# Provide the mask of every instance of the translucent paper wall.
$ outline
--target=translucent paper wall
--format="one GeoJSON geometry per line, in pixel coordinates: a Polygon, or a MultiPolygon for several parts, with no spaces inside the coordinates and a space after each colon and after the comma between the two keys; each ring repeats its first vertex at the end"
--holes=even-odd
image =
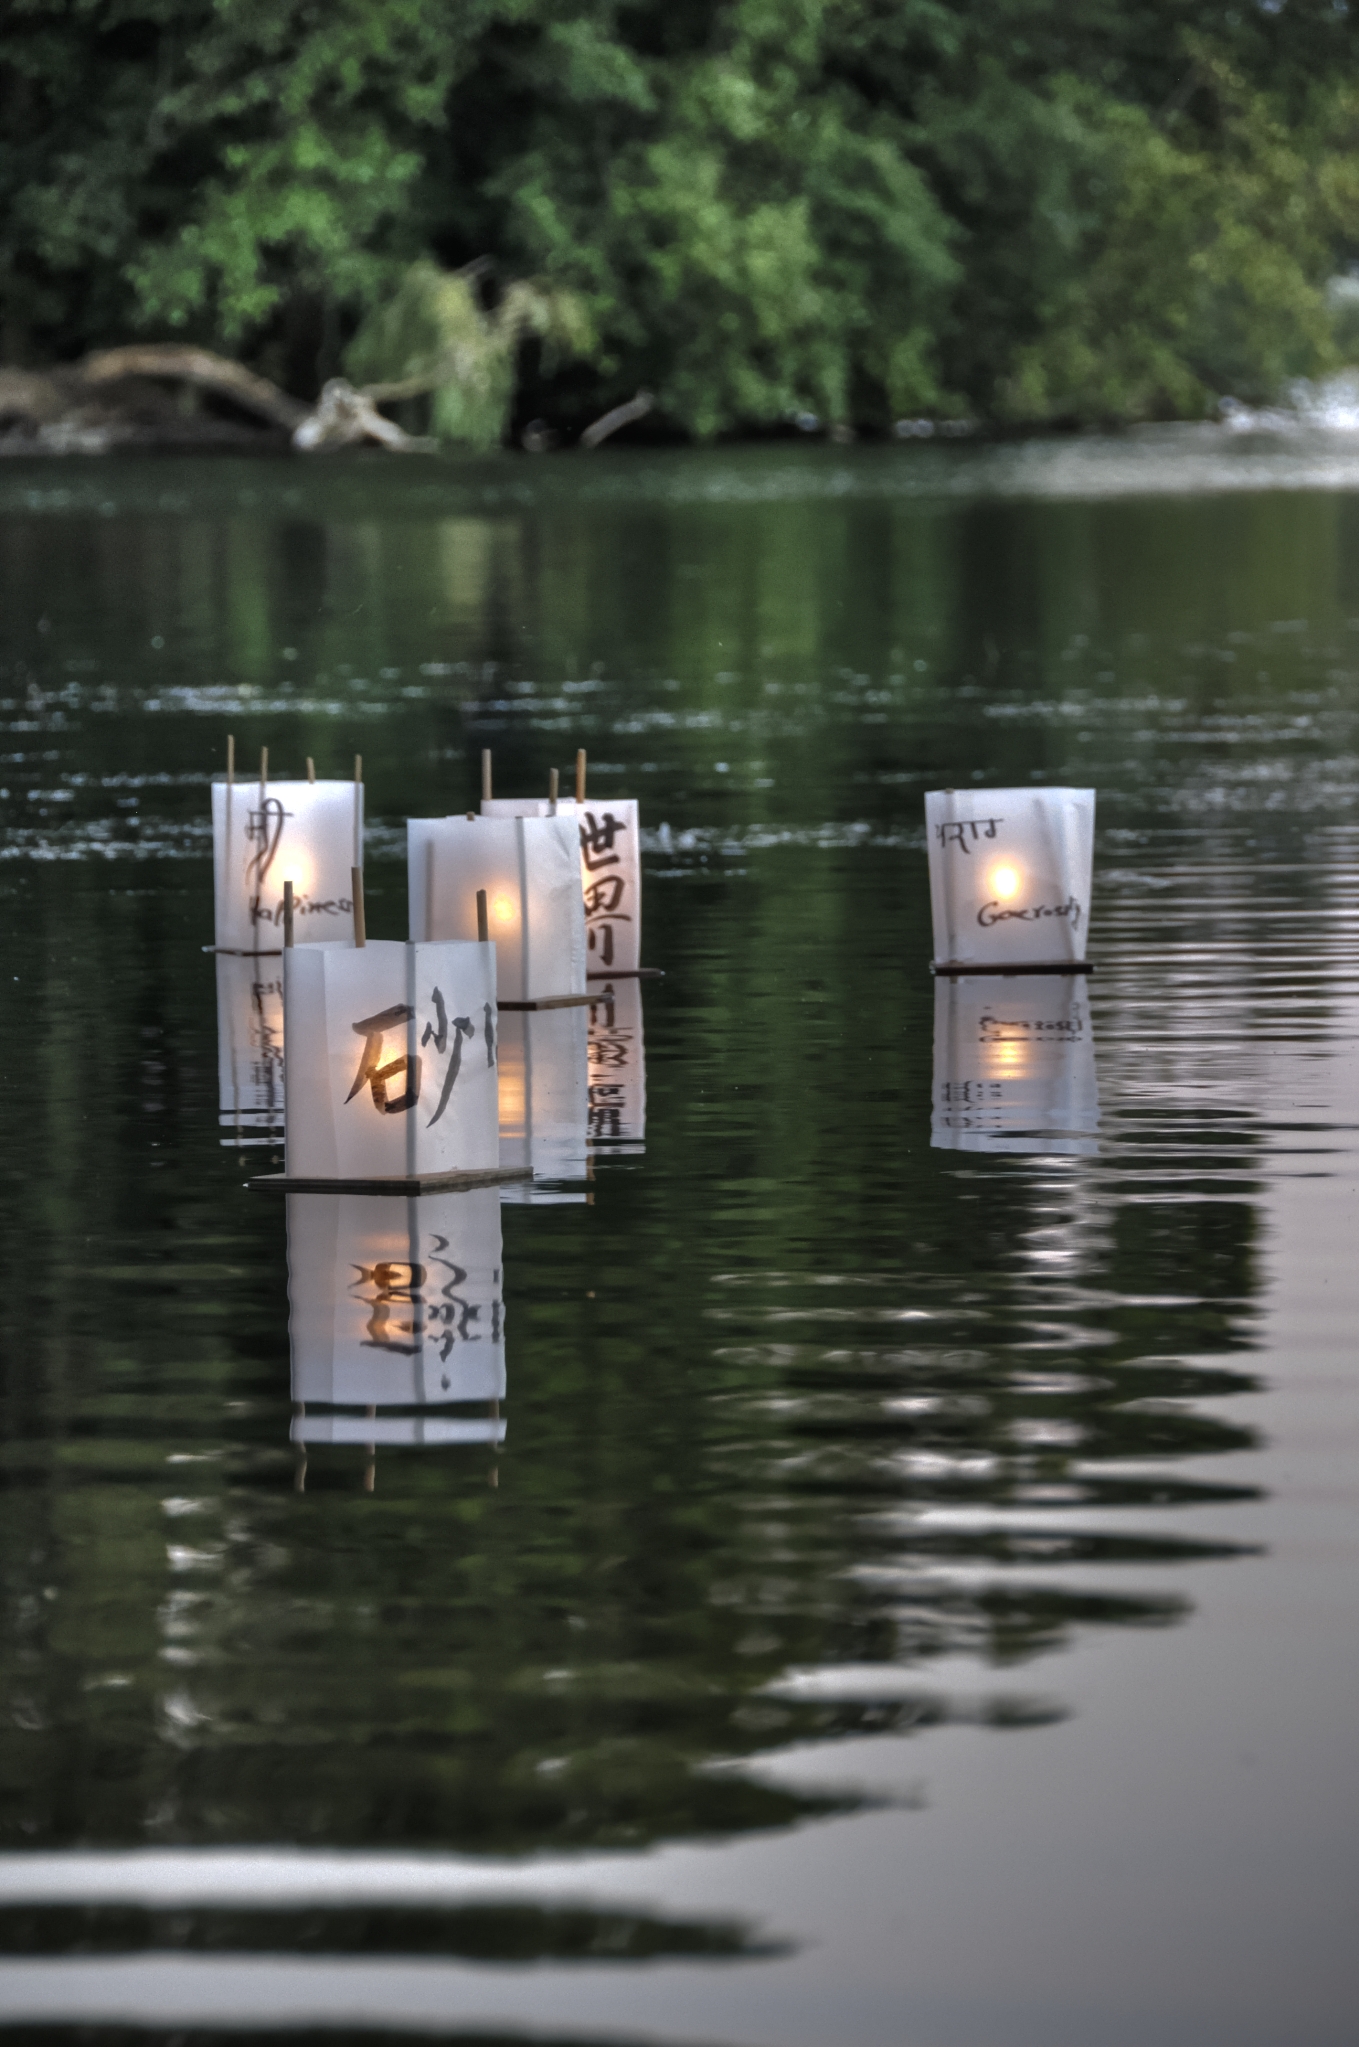
{"type": "Polygon", "coordinates": [[[343,940],[352,934],[351,869],[362,865],[363,785],[339,781],[250,783],[218,781],[212,787],[216,946],[233,952],[281,948],[284,881],[292,880],[295,900],[294,944],[343,940]]]}
{"type": "Polygon", "coordinates": [[[456,818],[408,821],[409,926],[412,937],[475,939],[477,890],[487,891],[490,936],[497,950],[500,1000],[531,1001],[585,992],[585,924],[579,877],[579,845],[575,819],[561,815],[543,818],[456,818]]]}
{"type": "Polygon", "coordinates": [[[938,791],[925,795],[935,962],[998,966],[1084,960],[1090,911],[1095,797],[1092,790],[1054,788],[938,791]]]}
{"type": "Polygon", "coordinates": [[[460,1170],[492,1170],[499,1164],[495,950],[490,944],[373,942],[360,949],[349,946],[295,948],[285,953],[287,1171],[291,1177],[386,1178],[460,1170]]]}
{"type": "Polygon", "coordinates": [[[942,976],[935,984],[934,1067],[931,1143],[937,1147],[998,1152],[1071,1154],[1095,1152],[1099,1105],[1087,982],[1080,975],[942,976]]]}
{"type": "MultiPolygon", "coordinates": [[[[531,1167],[537,1179],[581,1180],[586,1176],[589,1097],[588,1011],[584,1006],[555,1010],[500,1013],[500,1162],[506,1168],[531,1167]]],[[[506,1199],[529,1198],[528,1189],[506,1186],[506,1199]]]]}
{"type": "Polygon", "coordinates": [[[409,1197],[312,1193],[288,1196],[289,1320],[293,1400],[305,1410],[293,1422],[294,1441],[502,1440],[505,1426],[497,1415],[394,1415],[390,1410],[486,1406],[503,1401],[506,1389],[500,1207],[495,1188],[409,1197]],[[316,1413],[317,1408],[359,1411],[316,1413]]]}
{"type": "MultiPolygon", "coordinates": [[[[641,880],[638,802],[633,799],[611,799],[578,805],[573,801],[559,801],[556,814],[574,817],[580,836],[582,889],[587,932],[588,974],[635,971],[641,965],[641,880]]],[[[490,799],[482,801],[481,812],[484,817],[547,816],[553,810],[548,799],[490,799]]]]}

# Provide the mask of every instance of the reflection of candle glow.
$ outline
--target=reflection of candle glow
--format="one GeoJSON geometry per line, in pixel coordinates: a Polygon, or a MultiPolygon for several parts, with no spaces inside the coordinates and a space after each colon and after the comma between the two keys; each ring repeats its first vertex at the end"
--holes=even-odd
{"type": "Polygon", "coordinates": [[[1002,864],[993,869],[989,877],[989,885],[996,898],[1007,900],[1016,894],[1020,886],[1020,876],[1014,867],[1002,864]]]}
{"type": "Polygon", "coordinates": [[[982,1043],[984,1073],[991,1079],[1013,1079],[1023,1074],[1027,1065],[1028,1040],[1023,1037],[998,1036],[983,1038],[982,1043]]]}
{"type": "Polygon", "coordinates": [[[497,923],[507,925],[515,921],[515,905],[509,896],[502,893],[495,896],[492,903],[492,914],[497,923]]]}

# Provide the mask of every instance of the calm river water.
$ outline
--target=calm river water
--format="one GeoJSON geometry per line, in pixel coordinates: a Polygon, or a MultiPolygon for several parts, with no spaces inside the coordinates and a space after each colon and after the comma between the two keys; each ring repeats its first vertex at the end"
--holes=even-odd
{"type": "Polygon", "coordinates": [[[438,463],[6,463],[0,471],[0,1595],[0,2025],[40,2038],[409,2033],[751,2047],[1347,2047],[1358,2035],[1359,1321],[1359,455],[1341,442],[1230,441],[1208,432],[1013,450],[802,448],[438,463]],[[274,1156],[220,1126],[208,786],[230,733],[278,775],[366,762],[370,933],[405,936],[404,819],[468,807],[489,745],[503,793],[536,793],[587,746],[593,791],[642,801],[647,983],[631,1034],[628,1125],[535,1199],[480,1202],[504,1269],[504,1426],[349,1429],[349,1441],[293,1441],[285,1204],[242,1183],[274,1156]],[[922,792],[972,782],[1094,785],[1099,797],[1091,979],[1062,1115],[959,1117],[931,976],[922,792]]]}

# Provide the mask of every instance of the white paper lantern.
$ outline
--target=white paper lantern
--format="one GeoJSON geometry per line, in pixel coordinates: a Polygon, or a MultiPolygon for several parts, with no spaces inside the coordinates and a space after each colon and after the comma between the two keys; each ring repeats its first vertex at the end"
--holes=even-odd
{"type": "Polygon", "coordinates": [[[1021,975],[940,977],[935,984],[934,1069],[931,1142],[939,1148],[1010,1153],[1090,1154],[1096,1152],[1099,1106],[1088,989],[1082,976],[1021,975]]]}
{"type": "Polygon", "coordinates": [[[265,1145],[282,1138],[284,1118],[284,1062],[283,968],[281,959],[257,955],[219,954],[216,959],[219,1071],[219,1117],[224,1145],[265,1145]]]}
{"type": "Polygon", "coordinates": [[[495,947],[459,941],[410,945],[395,942],[292,948],[284,953],[286,1056],[286,1170],[288,1179],[344,1180],[393,1179],[455,1171],[495,1171],[499,1162],[495,947]]]}
{"type": "Polygon", "coordinates": [[[598,984],[589,1012],[589,1109],[588,1132],[590,1144],[617,1154],[640,1154],[644,1149],[646,1122],[645,1058],[641,983],[633,978],[598,984]]]}
{"type": "Polygon", "coordinates": [[[1090,909],[1095,791],[1045,788],[929,792],[925,800],[935,964],[984,970],[1084,963],[1090,909]]]}
{"type": "Polygon", "coordinates": [[[585,994],[585,925],[579,878],[579,846],[575,819],[565,815],[542,818],[454,818],[408,821],[408,862],[410,931],[413,938],[475,939],[477,930],[476,894],[486,891],[489,931],[497,953],[499,998],[502,1003],[544,1002],[585,994]]]}
{"type": "Polygon", "coordinates": [[[307,1442],[503,1441],[506,1426],[496,1410],[506,1391],[500,1207],[495,1188],[409,1197],[312,1193],[288,1195],[287,1209],[293,1440],[307,1442]],[[470,1417],[426,1412],[461,1405],[481,1406],[488,1412],[470,1417]]]}
{"type": "MultiPolygon", "coordinates": [[[[641,964],[641,878],[639,805],[635,799],[609,799],[602,801],[559,800],[555,813],[575,819],[580,839],[581,878],[587,936],[589,976],[636,974],[641,964]]],[[[484,799],[480,810],[487,818],[538,817],[554,814],[550,799],[484,799]]]]}
{"type": "Polygon", "coordinates": [[[363,865],[363,784],[337,781],[217,782],[212,787],[215,899],[215,944],[219,950],[247,952],[282,948],[284,881],[294,883],[294,945],[343,940],[352,930],[352,868],[363,865]]]}
{"type": "Polygon", "coordinates": [[[584,1180],[587,1176],[589,1095],[588,1008],[582,1006],[538,1011],[501,1011],[499,1023],[500,1125],[500,1160],[503,1170],[532,1170],[534,1180],[509,1182],[501,1191],[507,1203],[581,1201],[583,1194],[568,1195],[551,1182],[584,1180]]]}

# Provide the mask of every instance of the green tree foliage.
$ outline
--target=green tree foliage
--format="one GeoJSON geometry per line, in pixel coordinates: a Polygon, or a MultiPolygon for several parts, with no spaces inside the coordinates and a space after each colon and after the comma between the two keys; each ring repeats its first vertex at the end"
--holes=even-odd
{"type": "Polygon", "coordinates": [[[1196,415],[1224,392],[1259,397],[1336,359],[1326,280],[1359,253],[1359,20],[1328,0],[772,0],[330,0],[11,0],[0,23],[0,244],[6,356],[41,361],[137,335],[195,338],[239,353],[306,392],[351,356],[397,379],[437,342],[470,367],[432,402],[437,432],[477,443],[498,432],[520,375],[520,405],[572,425],[647,383],[671,426],[699,437],[771,425],[797,411],[873,428],[904,412],[965,413],[1027,421],[1196,415]],[[454,275],[482,257],[494,265],[486,297],[454,275]]]}

